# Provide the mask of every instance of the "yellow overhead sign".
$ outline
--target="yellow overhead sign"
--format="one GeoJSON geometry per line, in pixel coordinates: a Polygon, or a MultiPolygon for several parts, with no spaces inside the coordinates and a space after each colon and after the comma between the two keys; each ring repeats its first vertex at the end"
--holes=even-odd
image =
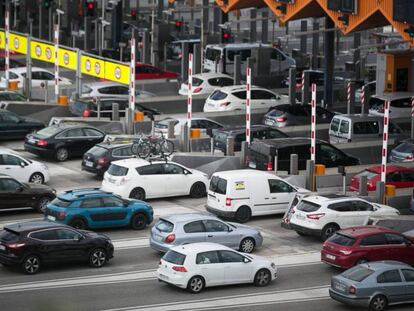
{"type": "Polygon", "coordinates": [[[91,75],[100,78],[105,78],[105,63],[103,60],[88,56],[82,55],[81,56],[81,72],[84,74],[91,75]]]}
{"type": "Polygon", "coordinates": [[[19,35],[12,33],[10,33],[9,38],[9,49],[12,51],[14,51],[21,54],[27,54],[27,37],[19,35]]]}
{"type": "Polygon", "coordinates": [[[71,50],[66,49],[62,48],[59,48],[58,52],[59,66],[70,69],[75,70],[77,69],[77,53],[71,50]]]}
{"type": "Polygon", "coordinates": [[[3,49],[5,48],[5,33],[4,31],[0,31],[0,48],[3,49]]]}
{"type": "Polygon", "coordinates": [[[42,42],[35,41],[31,41],[30,50],[31,54],[31,58],[43,61],[54,63],[55,59],[54,54],[54,45],[42,43],[42,42]]]}
{"type": "Polygon", "coordinates": [[[129,85],[130,71],[130,67],[126,65],[124,65],[107,61],[105,63],[105,79],[124,84],[129,85]]]}

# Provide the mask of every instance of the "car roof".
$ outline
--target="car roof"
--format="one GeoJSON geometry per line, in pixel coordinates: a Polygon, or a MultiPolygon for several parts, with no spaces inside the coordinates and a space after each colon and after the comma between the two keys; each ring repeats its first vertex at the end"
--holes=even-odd
{"type": "Polygon", "coordinates": [[[0,173],[0,179],[4,179],[2,178],[9,179],[16,179],[11,176],[6,174],[4,174],[0,173]]]}
{"type": "Polygon", "coordinates": [[[215,243],[205,242],[201,242],[199,243],[193,243],[182,245],[181,245],[171,248],[172,250],[180,253],[186,255],[191,254],[189,253],[198,252],[196,253],[214,250],[231,250],[231,249],[223,245],[215,243]]]}
{"type": "Polygon", "coordinates": [[[344,235],[356,238],[367,236],[379,233],[398,233],[398,232],[392,229],[384,227],[366,225],[368,226],[359,226],[342,229],[338,232],[344,235]]]}
{"type": "MultiPolygon", "coordinates": [[[[26,73],[27,71],[27,67],[17,67],[15,68],[10,68],[9,70],[13,72],[21,74],[22,73],[26,73]]],[[[35,71],[39,71],[52,73],[50,71],[43,68],[37,67],[33,67],[31,68],[32,72],[35,71]]]]}
{"type": "Polygon", "coordinates": [[[380,261],[364,263],[363,266],[365,266],[370,269],[375,271],[392,269],[399,268],[405,268],[409,267],[412,268],[410,265],[402,262],[391,260],[386,260],[384,261],[380,261]]]}
{"type": "Polygon", "coordinates": [[[305,197],[304,200],[313,203],[320,205],[327,202],[333,203],[336,202],[340,202],[350,200],[359,200],[359,198],[355,197],[348,197],[344,195],[334,194],[330,194],[332,195],[310,195],[305,197]]]}
{"type": "Polygon", "coordinates": [[[160,218],[173,223],[185,222],[190,221],[204,219],[216,219],[218,218],[214,216],[206,213],[185,213],[181,214],[173,214],[160,217],[160,218]]]}
{"type": "Polygon", "coordinates": [[[124,85],[119,83],[108,81],[101,81],[103,82],[99,82],[85,83],[84,86],[87,86],[93,88],[105,87],[112,86],[119,86],[128,87],[124,85]]]}
{"type": "MultiPolygon", "coordinates": [[[[246,91],[246,85],[233,85],[231,86],[222,87],[221,86],[220,91],[225,92],[245,91],[246,91]]],[[[251,88],[253,90],[264,90],[269,92],[274,93],[274,92],[268,89],[257,86],[252,85],[251,88]]]]}
{"type": "Polygon", "coordinates": [[[206,79],[220,77],[224,77],[233,79],[234,78],[226,74],[221,73],[209,72],[207,73],[201,73],[193,75],[193,78],[197,78],[206,79]]]}
{"type": "Polygon", "coordinates": [[[412,92],[393,92],[391,93],[386,93],[377,95],[373,95],[372,98],[375,98],[383,100],[391,100],[404,99],[411,99],[414,95],[414,93],[412,92]]]}
{"type": "Polygon", "coordinates": [[[282,178],[281,178],[276,175],[266,171],[262,171],[251,169],[240,169],[238,170],[234,170],[222,171],[214,173],[213,176],[219,176],[217,177],[228,179],[237,178],[239,179],[245,177],[270,177],[274,179],[278,179],[282,180],[282,178]]]}
{"type": "MultiPolygon", "coordinates": [[[[252,142],[252,145],[257,144],[266,144],[268,145],[277,147],[278,149],[281,148],[289,146],[303,145],[307,145],[311,143],[311,139],[306,137],[293,137],[289,138],[277,138],[273,139],[257,140],[252,142]]],[[[322,142],[327,143],[324,141],[316,138],[316,142],[322,142]]]]}
{"type": "Polygon", "coordinates": [[[36,230],[40,229],[55,228],[63,227],[67,227],[66,225],[53,222],[45,221],[27,221],[29,222],[24,222],[12,224],[5,226],[4,228],[11,231],[18,233],[36,230]]]}
{"type": "Polygon", "coordinates": [[[335,115],[334,118],[339,119],[346,118],[350,119],[354,121],[379,121],[379,122],[383,121],[383,117],[379,116],[364,114],[337,114],[339,115],[335,115]]]}
{"type": "Polygon", "coordinates": [[[105,191],[98,189],[100,188],[86,188],[82,189],[79,189],[69,190],[59,194],[58,196],[59,198],[64,200],[71,201],[80,199],[89,198],[108,196],[112,196],[114,195],[110,192],[105,191]]]}
{"type": "MultiPolygon", "coordinates": [[[[215,130],[218,132],[220,132],[231,133],[229,132],[244,133],[246,130],[246,126],[234,126],[232,127],[226,127],[219,129],[215,130]]],[[[251,131],[266,130],[275,130],[281,132],[285,134],[285,133],[278,129],[273,128],[265,125],[252,125],[251,127],[251,131]]]]}
{"type": "MultiPolygon", "coordinates": [[[[412,168],[404,167],[393,165],[387,165],[386,168],[386,174],[400,171],[414,171],[414,169],[412,168]]],[[[365,169],[365,170],[375,172],[375,173],[380,174],[381,172],[381,166],[379,165],[377,166],[372,166],[365,169]]]]}
{"type": "Polygon", "coordinates": [[[78,127],[81,128],[91,128],[96,129],[102,132],[102,131],[94,127],[87,124],[77,123],[70,123],[62,122],[64,123],[54,124],[48,127],[54,127],[63,129],[74,128],[78,127]]]}
{"type": "Polygon", "coordinates": [[[124,159],[111,162],[111,164],[113,164],[127,168],[134,168],[148,165],[153,164],[163,164],[168,163],[175,164],[181,166],[183,166],[181,164],[170,161],[167,162],[162,160],[158,160],[154,159],[153,161],[150,161],[139,158],[127,158],[129,159],[124,159]]]}

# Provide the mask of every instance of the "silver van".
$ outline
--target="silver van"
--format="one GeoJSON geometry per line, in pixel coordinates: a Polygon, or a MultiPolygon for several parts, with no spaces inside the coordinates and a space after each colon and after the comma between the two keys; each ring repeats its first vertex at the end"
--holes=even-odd
{"type": "MultiPolygon", "coordinates": [[[[335,144],[359,141],[374,140],[382,139],[384,124],[383,117],[379,116],[355,114],[353,115],[338,115],[334,116],[330,124],[329,131],[329,141],[331,144],[335,144]]],[[[390,122],[389,127],[389,138],[396,138],[401,139],[401,135],[405,135],[403,131],[397,124],[390,122]]]]}

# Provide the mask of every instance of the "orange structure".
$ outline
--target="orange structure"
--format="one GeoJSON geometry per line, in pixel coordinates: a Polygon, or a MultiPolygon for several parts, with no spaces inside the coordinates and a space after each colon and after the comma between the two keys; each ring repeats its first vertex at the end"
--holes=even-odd
{"type": "Polygon", "coordinates": [[[226,13],[230,11],[236,10],[253,7],[265,7],[266,5],[265,1],[261,0],[216,0],[217,5],[226,13]]]}
{"type": "Polygon", "coordinates": [[[297,0],[292,3],[285,3],[275,0],[264,0],[274,14],[283,22],[299,19],[311,17],[322,17],[326,15],[316,0],[297,0]]]}

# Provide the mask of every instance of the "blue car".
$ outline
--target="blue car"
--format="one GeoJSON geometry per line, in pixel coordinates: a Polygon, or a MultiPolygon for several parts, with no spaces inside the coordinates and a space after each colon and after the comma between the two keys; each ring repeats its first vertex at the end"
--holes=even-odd
{"type": "Polygon", "coordinates": [[[45,219],[56,222],[69,225],[75,228],[80,229],[92,228],[90,229],[130,226],[135,230],[139,230],[143,229],[153,221],[153,209],[149,204],[143,201],[131,199],[126,200],[109,192],[103,191],[97,188],[91,189],[82,189],[66,191],[58,195],[47,207],[45,211],[45,219]]]}

